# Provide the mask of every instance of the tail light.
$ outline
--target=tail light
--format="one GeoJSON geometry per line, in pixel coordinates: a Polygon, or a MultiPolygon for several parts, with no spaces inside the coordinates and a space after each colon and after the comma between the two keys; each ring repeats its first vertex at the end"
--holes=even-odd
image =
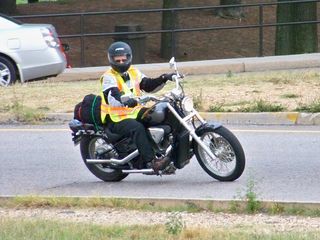
{"type": "Polygon", "coordinates": [[[51,29],[47,28],[42,28],[41,31],[43,37],[46,43],[49,47],[58,48],[60,47],[60,43],[58,38],[51,29]]]}
{"type": "Polygon", "coordinates": [[[67,68],[71,68],[71,65],[68,56],[66,55],[64,46],[61,42],[54,28],[53,29],[49,28],[42,28],[41,31],[43,37],[48,46],[54,48],[59,48],[60,50],[63,54],[67,62],[67,68]]]}

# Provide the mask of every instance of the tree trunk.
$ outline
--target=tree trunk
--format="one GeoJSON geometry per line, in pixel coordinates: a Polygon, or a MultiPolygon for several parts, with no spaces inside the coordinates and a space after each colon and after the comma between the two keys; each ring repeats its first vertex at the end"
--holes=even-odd
{"type": "Polygon", "coordinates": [[[15,13],[16,9],[16,0],[0,0],[0,13],[8,14],[9,15],[15,13]]]}
{"type": "MultiPolygon", "coordinates": [[[[217,11],[217,15],[224,18],[232,18],[239,19],[243,17],[244,17],[245,14],[244,13],[243,8],[239,7],[223,7],[225,8],[221,8],[217,11]]],[[[240,5],[242,2],[242,0],[220,0],[220,4],[221,6],[226,5],[240,5]]]]}
{"type": "MultiPolygon", "coordinates": [[[[295,54],[317,52],[318,48],[317,28],[317,24],[301,24],[297,25],[283,26],[278,26],[276,34],[276,44],[275,53],[276,55],[295,54]]],[[[279,4],[277,7],[277,22],[280,23],[292,22],[311,21],[317,20],[317,6],[316,2],[312,3],[299,3],[279,4]]],[[[284,0],[278,0],[281,1],[286,1],[284,0]]]]}
{"type": "MultiPolygon", "coordinates": [[[[174,34],[169,32],[170,33],[162,33],[161,36],[161,45],[160,54],[162,58],[168,59],[175,55],[176,51],[176,38],[174,34]]],[[[176,16],[177,12],[168,11],[164,11],[162,14],[162,30],[170,30],[175,28],[176,18],[176,16]]],[[[163,7],[164,9],[169,8],[173,8],[178,6],[178,0],[163,0],[163,7]]]]}
{"type": "Polygon", "coordinates": [[[35,3],[39,2],[39,0],[28,0],[28,3],[35,3]]]}

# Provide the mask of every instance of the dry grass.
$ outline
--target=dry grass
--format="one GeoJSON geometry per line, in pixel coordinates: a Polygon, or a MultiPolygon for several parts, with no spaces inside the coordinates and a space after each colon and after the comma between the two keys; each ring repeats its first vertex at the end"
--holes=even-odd
{"type": "Polygon", "coordinates": [[[319,239],[319,232],[306,231],[302,232],[295,231],[279,232],[273,230],[262,228],[258,226],[254,227],[238,226],[234,228],[222,227],[214,227],[210,229],[192,227],[185,229],[179,234],[169,234],[163,225],[148,225],[150,226],[140,225],[131,226],[123,225],[100,225],[79,223],[73,222],[69,223],[49,220],[29,219],[0,219],[0,238],[4,240],[19,239],[100,239],[146,239],[173,240],[196,239],[235,240],[256,239],[265,240],[269,239],[298,240],[307,239],[311,240],[315,239],[319,239]]]}
{"type": "Polygon", "coordinates": [[[309,105],[318,100],[319,98],[320,77],[319,70],[313,69],[307,70],[283,71],[252,73],[229,74],[219,75],[193,76],[187,77],[185,84],[187,93],[192,95],[197,98],[202,98],[202,106],[203,110],[207,110],[211,105],[220,105],[227,110],[236,111],[240,108],[246,107],[254,102],[261,100],[272,104],[281,105],[288,111],[293,111],[301,105],[309,105]]]}
{"type": "MultiPolygon", "coordinates": [[[[207,111],[214,109],[222,109],[226,111],[243,111],[243,109],[250,109],[251,104],[261,101],[273,105],[279,105],[283,107],[283,111],[293,111],[302,106],[308,106],[313,104],[319,102],[319,96],[320,78],[319,69],[305,69],[303,70],[263,72],[255,73],[233,73],[214,75],[191,75],[186,77],[183,84],[187,94],[193,96],[195,102],[200,110],[207,111]]],[[[23,111],[46,113],[68,113],[73,112],[74,105],[81,101],[86,94],[92,93],[99,94],[99,75],[96,80],[80,81],[60,81],[60,77],[47,80],[31,82],[22,85],[18,84],[5,88],[0,88],[1,103],[0,108],[0,122],[10,118],[15,118],[16,111],[15,106],[23,106],[23,111]]],[[[160,93],[170,90],[174,85],[170,82],[160,93]]]]}

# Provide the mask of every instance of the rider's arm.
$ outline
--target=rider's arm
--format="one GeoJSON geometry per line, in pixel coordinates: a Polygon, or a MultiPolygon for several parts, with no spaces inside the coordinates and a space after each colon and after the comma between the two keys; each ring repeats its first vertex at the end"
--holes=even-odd
{"type": "Polygon", "coordinates": [[[117,82],[115,78],[112,76],[108,75],[104,75],[103,77],[102,88],[103,93],[107,104],[113,106],[117,107],[118,106],[123,106],[123,104],[121,102],[121,94],[118,88],[117,82]]]}
{"type": "Polygon", "coordinates": [[[172,78],[172,75],[170,74],[163,74],[157,78],[149,78],[145,76],[143,76],[142,80],[140,83],[140,89],[145,91],[146,92],[154,92],[158,91],[162,89],[166,82],[172,78]]]}

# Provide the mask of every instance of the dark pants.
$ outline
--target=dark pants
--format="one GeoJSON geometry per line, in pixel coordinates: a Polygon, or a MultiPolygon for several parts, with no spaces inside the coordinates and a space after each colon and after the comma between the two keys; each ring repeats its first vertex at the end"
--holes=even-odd
{"type": "Polygon", "coordinates": [[[130,137],[134,142],[137,146],[141,159],[144,163],[152,161],[154,158],[154,153],[151,145],[148,139],[147,134],[145,127],[142,123],[137,120],[133,119],[126,119],[116,123],[113,122],[109,124],[109,127],[112,132],[119,134],[126,137],[130,137]]]}

